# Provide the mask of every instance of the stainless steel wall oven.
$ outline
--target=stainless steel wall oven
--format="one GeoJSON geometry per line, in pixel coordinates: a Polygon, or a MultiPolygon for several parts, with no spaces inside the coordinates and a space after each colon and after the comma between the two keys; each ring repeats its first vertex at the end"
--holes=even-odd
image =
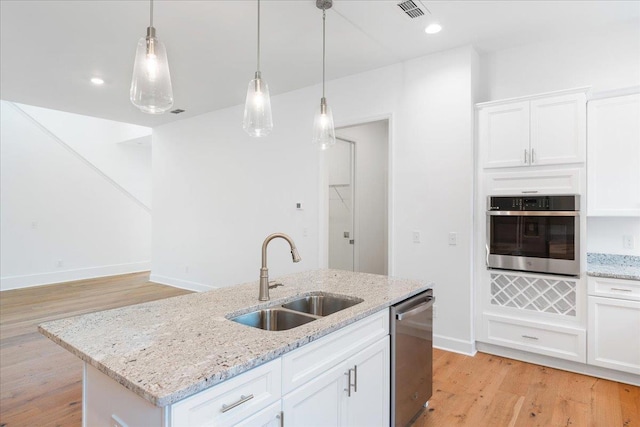
{"type": "Polygon", "coordinates": [[[517,196],[512,197],[500,196],[488,196],[487,224],[486,265],[491,268],[569,275],[580,275],[580,224],[579,213],[580,195],[544,196],[536,196],[529,197],[517,196]]]}

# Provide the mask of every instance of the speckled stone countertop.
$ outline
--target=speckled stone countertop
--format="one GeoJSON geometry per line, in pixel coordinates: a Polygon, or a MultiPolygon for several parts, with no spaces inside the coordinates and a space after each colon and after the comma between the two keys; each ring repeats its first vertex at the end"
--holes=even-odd
{"type": "Polygon", "coordinates": [[[587,275],[592,276],[636,280],[640,280],[640,256],[636,256],[594,253],[587,253],[587,275]]]}
{"type": "Polygon", "coordinates": [[[169,405],[268,361],[429,288],[430,284],[378,275],[332,270],[317,270],[279,277],[278,281],[284,285],[270,290],[271,301],[258,302],[258,282],[176,297],[43,323],[38,327],[41,333],[124,386],[157,406],[169,405]],[[286,331],[266,331],[232,322],[228,318],[266,307],[278,305],[309,294],[316,291],[362,298],[363,302],[349,308],[286,331]]]}

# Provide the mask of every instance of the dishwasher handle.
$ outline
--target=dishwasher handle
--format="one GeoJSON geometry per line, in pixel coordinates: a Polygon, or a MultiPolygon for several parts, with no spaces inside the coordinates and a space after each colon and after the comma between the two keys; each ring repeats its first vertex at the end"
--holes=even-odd
{"type": "Polygon", "coordinates": [[[428,297],[427,301],[416,306],[405,312],[396,313],[396,319],[400,321],[407,317],[423,312],[432,307],[435,301],[435,297],[428,297]]]}

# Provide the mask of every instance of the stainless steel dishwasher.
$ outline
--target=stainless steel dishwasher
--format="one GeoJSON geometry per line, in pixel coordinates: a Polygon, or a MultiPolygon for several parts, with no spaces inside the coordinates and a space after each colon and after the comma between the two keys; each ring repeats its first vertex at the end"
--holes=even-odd
{"type": "Polygon", "coordinates": [[[432,366],[433,354],[432,350],[433,334],[433,305],[435,300],[432,288],[425,291],[391,307],[390,316],[391,346],[391,414],[392,426],[399,427],[405,427],[411,424],[427,405],[432,393],[432,366]]]}

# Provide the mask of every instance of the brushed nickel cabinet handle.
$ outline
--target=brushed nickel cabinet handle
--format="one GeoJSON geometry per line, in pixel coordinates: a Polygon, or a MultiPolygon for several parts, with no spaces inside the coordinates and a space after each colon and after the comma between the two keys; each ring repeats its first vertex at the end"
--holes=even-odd
{"type": "Polygon", "coordinates": [[[524,149],[524,164],[528,164],[528,150],[526,149],[524,149]]]}
{"type": "Polygon", "coordinates": [[[531,164],[534,164],[536,162],[535,157],[535,150],[533,147],[531,150],[531,164]]]}
{"type": "Polygon", "coordinates": [[[349,369],[347,373],[344,374],[347,376],[348,376],[348,382],[347,389],[343,389],[348,392],[348,397],[351,397],[351,385],[352,387],[351,379],[351,375],[352,369],[349,369]]]}
{"type": "Polygon", "coordinates": [[[617,288],[613,288],[612,286],[611,290],[614,291],[631,292],[633,291],[631,289],[617,288]]]}
{"type": "Polygon", "coordinates": [[[522,335],[522,337],[527,339],[536,340],[536,341],[540,339],[537,337],[525,335],[522,335]]]}
{"type": "Polygon", "coordinates": [[[241,396],[239,400],[229,405],[225,404],[222,405],[222,407],[221,412],[224,413],[248,401],[254,398],[253,394],[247,395],[249,396],[241,395],[241,396]]]}
{"type": "Polygon", "coordinates": [[[282,411],[275,417],[280,420],[279,421],[280,427],[284,427],[284,412],[282,411]]]}
{"type": "Polygon", "coordinates": [[[357,385],[358,381],[357,380],[357,365],[354,365],[354,392],[357,392],[357,385]]]}

